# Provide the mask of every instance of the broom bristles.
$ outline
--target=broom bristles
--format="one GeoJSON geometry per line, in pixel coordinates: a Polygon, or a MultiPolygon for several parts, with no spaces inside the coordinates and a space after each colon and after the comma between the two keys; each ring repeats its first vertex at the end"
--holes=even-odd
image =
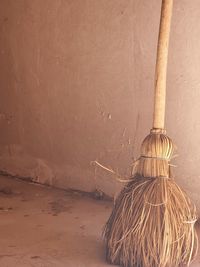
{"type": "Polygon", "coordinates": [[[165,142],[158,135],[151,137],[145,139],[145,147],[148,142],[148,154],[153,145],[155,152],[152,159],[154,168],[154,173],[149,168],[151,158],[142,158],[142,162],[140,166],[140,173],[135,175],[132,181],[126,185],[119,195],[116,201],[111,215],[105,227],[104,232],[107,250],[107,260],[111,263],[117,264],[126,267],[177,267],[183,264],[188,265],[194,257],[197,251],[198,241],[194,226],[197,218],[196,213],[196,209],[184,191],[175,183],[174,179],[169,177],[170,173],[170,167],[168,163],[168,172],[163,175],[163,163],[166,164],[161,158],[163,154],[173,155],[169,153],[164,148],[172,150],[171,141],[166,135],[165,142]],[[156,177],[146,177],[140,174],[148,174],[149,169],[151,173],[156,174],[156,177]],[[157,162],[154,156],[159,156],[157,162]],[[159,166],[161,170],[161,175],[159,175],[159,166]],[[163,146],[159,150],[158,146],[163,146]],[[141,173],[141,166],[143,166],[143,169],[141,173]],[[145,160],[148,161],[147,165],[145,160]],[[148,166],[148,170],[145,167],[148,166]]]}
{"type": "Polygon", "coordinates": [[[147,178],[135,176],[133,180],[125,187],[116,200],[115,206],[105,228],[105,234],[107,249],[107,259],[112,263],[118,264],[127,267],[177,267],[182,263],[189,264],[196,254],[198,244],[194,226],[196,219],[196,212],[195,207],[190,201],[186,194],[180,189],[173,179],[161,178],[147,178]]]}

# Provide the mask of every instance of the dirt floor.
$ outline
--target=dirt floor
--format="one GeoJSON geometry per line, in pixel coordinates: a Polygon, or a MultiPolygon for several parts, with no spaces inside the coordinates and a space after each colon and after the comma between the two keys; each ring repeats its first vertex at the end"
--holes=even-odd
{"type": "MultiPolygon", "coordinates": [[[[93,199],[80,193],[63,191],[29,183],[7,177],[0,176],[0,267],[101,267],[112,266],[107,264],[106,265],[103,244],[101,234],[103,226],[110,213],[112,205],[110,202],[93,199]]],[[[200,267],[200,255],[191,267],[200,267]]]]}

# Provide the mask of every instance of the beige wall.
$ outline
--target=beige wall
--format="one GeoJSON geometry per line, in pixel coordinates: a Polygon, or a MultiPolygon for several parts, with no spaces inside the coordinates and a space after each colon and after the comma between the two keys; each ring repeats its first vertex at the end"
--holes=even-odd
{"type": "MultiPolygon", "coordinates": [[[[12,174],[31,178],[36,181],[64,188],[70,187],[87,191],[100,190],[112,196],[117,190],[118,186],[113,175],[99,167],[90,164],[94,160],[117,171],[123,175],[129,173],[132,159],[137,157],[140,143],[151,127],[154,68],[160,6],[161,1],[155,0],[33,0],[0,0],[0,89],[0,169],[12,174]]],[[[170,48],[168,80],[167,113],[167,125],[168,133],[178,145],[178,155],[176,172],[177,180],[191,195],[200,209],[200,104],[200,0],[175,1],[170,48]]]]}

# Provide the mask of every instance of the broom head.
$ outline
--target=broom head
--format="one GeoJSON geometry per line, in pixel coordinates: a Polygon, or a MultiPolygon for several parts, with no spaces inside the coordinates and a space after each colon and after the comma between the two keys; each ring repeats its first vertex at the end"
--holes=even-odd
{"type": "Polygon", "coordinates": [[[138,161],[137,170],[135,175],[131,181],[126,185],[117,198],[111,215],[104,229],[104,235],[106,243],[106,251],[107,259],[110,263],[120,265],[126,267],[177,267],[183,264],[188,266],[194,257],[197,251],[198,241],[194,225],[197,219],[196,210],[194,206],[184,191],[182,191],[171,176],[171,168],[169,162],[173,154],[174,146],[172,140],[167,136],[163,130],[157,129],[152,129],[150,134],[144,140],[141,147],[141,156],[138,161]]]}

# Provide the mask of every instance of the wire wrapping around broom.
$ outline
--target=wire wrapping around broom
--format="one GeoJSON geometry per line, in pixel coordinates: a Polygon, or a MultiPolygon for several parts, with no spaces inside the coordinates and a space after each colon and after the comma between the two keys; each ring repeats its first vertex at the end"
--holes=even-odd
{"type": "MultiPolygon", "coordinates": [[[[111,168],[107,167],[104,165],[100,163],[96,160],[90,162],[91,165],[96,165],[105,170],[115,175],[116,176],[116,180],[120,182],[125,183],[132,181],[133,178],[123,178],[123,176],[119,174],[119,173],[115,171],[111,168]]],[[[135,170],[136,170],[138,163],[141,158],[152,159],[167,160],[169,162],[169,166],[173,167],[177,167],[177,165],[171,164],[169,159],[162,157],[155,157],[145,156],[141,155],[141,156],[132,162],[131,167],[132,165],[131,175],[134,176],[136,172],[135,170]]],[[[164,178],[168,179],[172,177],[164,176],[159,176],[155,178],[164,178]]],[[[177,157],[177,155],[173,155],[171,158],[171,159],[177,157]]]]}

